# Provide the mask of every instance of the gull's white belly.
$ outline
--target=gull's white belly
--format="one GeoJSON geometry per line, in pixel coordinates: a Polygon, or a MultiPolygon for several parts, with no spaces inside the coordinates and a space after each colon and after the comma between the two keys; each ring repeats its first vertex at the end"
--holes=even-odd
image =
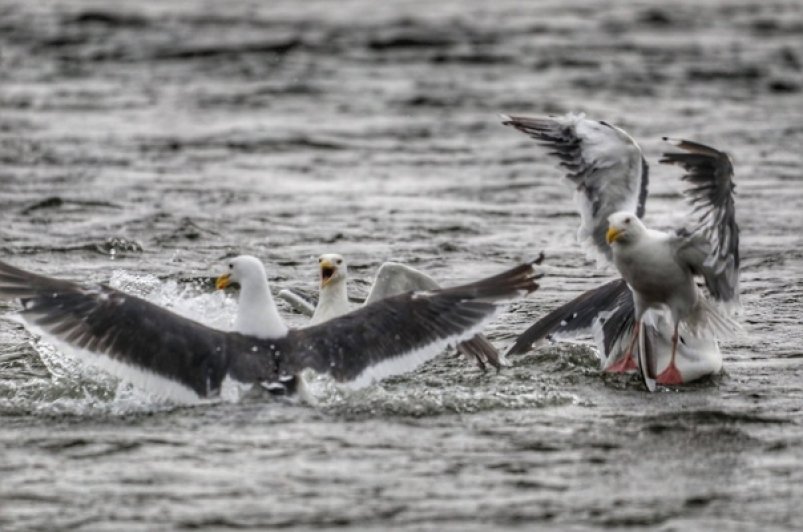
{"type": "Polygon", "coordinates": [[[633,290],[637,291],[644,302],[652,305],[667,304],[673,307],[678,307],[673,302],[687,301],[686,306],[693,304],[696,299],[694,282],[691,273],[677,262],[674,258],[669,247],[660,243],[652,243],[648,245],[634,245],[624,249],[614,249],[614,260],[617,268],[633,290]]]}

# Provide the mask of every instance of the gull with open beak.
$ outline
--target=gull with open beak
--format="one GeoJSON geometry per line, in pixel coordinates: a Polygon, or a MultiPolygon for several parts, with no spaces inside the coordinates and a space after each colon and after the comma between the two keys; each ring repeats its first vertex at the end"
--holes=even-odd
{"type": "Polygon", "coordinates": [[[319,299],[310,323],[317,324],[347,313],[350,309],[347,291],[348,268],[342,256],[338,254],[325,254],[320,256],[318,260],[320,275],[320,286],[319,299]]]}

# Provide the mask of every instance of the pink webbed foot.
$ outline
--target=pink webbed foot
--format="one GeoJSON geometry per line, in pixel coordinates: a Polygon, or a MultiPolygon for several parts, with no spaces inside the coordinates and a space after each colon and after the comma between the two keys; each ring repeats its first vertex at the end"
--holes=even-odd
{"type": "Polygon", "coordinates": [[[615,373],[624,373],[633,371],[637,369],[636,363],[631,353],[625,354],[610,366],[605,369],[606,372],[615,373]]]}
{"type": "Polygon", "coordinates": [[[683,379],[675,364],[671,362],[669,366],[660,374],[656,378],[656,382],[663,385],[680,385],[684,383],[683,379]]]}

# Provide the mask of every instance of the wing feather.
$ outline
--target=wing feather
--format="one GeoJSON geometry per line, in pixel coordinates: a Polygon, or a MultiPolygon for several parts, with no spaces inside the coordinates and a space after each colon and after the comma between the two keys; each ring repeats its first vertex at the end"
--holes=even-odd
{"type": "Polygon", "coordinates": [[[665,139],[684,151],[665,153],[659,162],[681,166],[686,172],[682,179],[692,185],[685,190],[696,219],[694,225],[688,230],[680,231],[677,236],[677,248],[680,258],[688,263],[693,270],[703,276],[709,291],[714,299],[721,302],[738,304],[738,293],[740,258],[739,253],[739,229],[735,217],[735,190],[733,165],[727,154],[706,145],[686,140],[665,139]]]}
{"type": "Polygon", "coordinates": [[[612,256],[610,248],[605,239],[610,214],[620,211],[631,211],[641,218],[644,214],[648,188],[648,166],[637,143],[624,131],[605,122],[589,120],[581,114],[569,114],[562,116],[535,117],[513,116],[503,116],[503,124],[511,126],[539,141],[539,143],[552,149],[550,154],[560,159],[560,166],[567,170],[566,178],[576,187],[575,197],[581,217],[581,225],[578,231],[578,239],[580,243],[610,261],[612,256]]]}

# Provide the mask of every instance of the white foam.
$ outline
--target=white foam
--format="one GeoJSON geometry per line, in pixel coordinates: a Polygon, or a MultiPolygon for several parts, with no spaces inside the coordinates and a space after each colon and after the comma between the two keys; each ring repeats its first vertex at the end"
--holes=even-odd
{"type": "Polygon", "coordinates": [[[253,387],[253,385],[249,383],[245,383],[236,380],[227,375],[223,380],[221,384],[220,394],[220,398],[226,402],[235,403],[239,402],[244,396],[250,392],[253,387]]]}

